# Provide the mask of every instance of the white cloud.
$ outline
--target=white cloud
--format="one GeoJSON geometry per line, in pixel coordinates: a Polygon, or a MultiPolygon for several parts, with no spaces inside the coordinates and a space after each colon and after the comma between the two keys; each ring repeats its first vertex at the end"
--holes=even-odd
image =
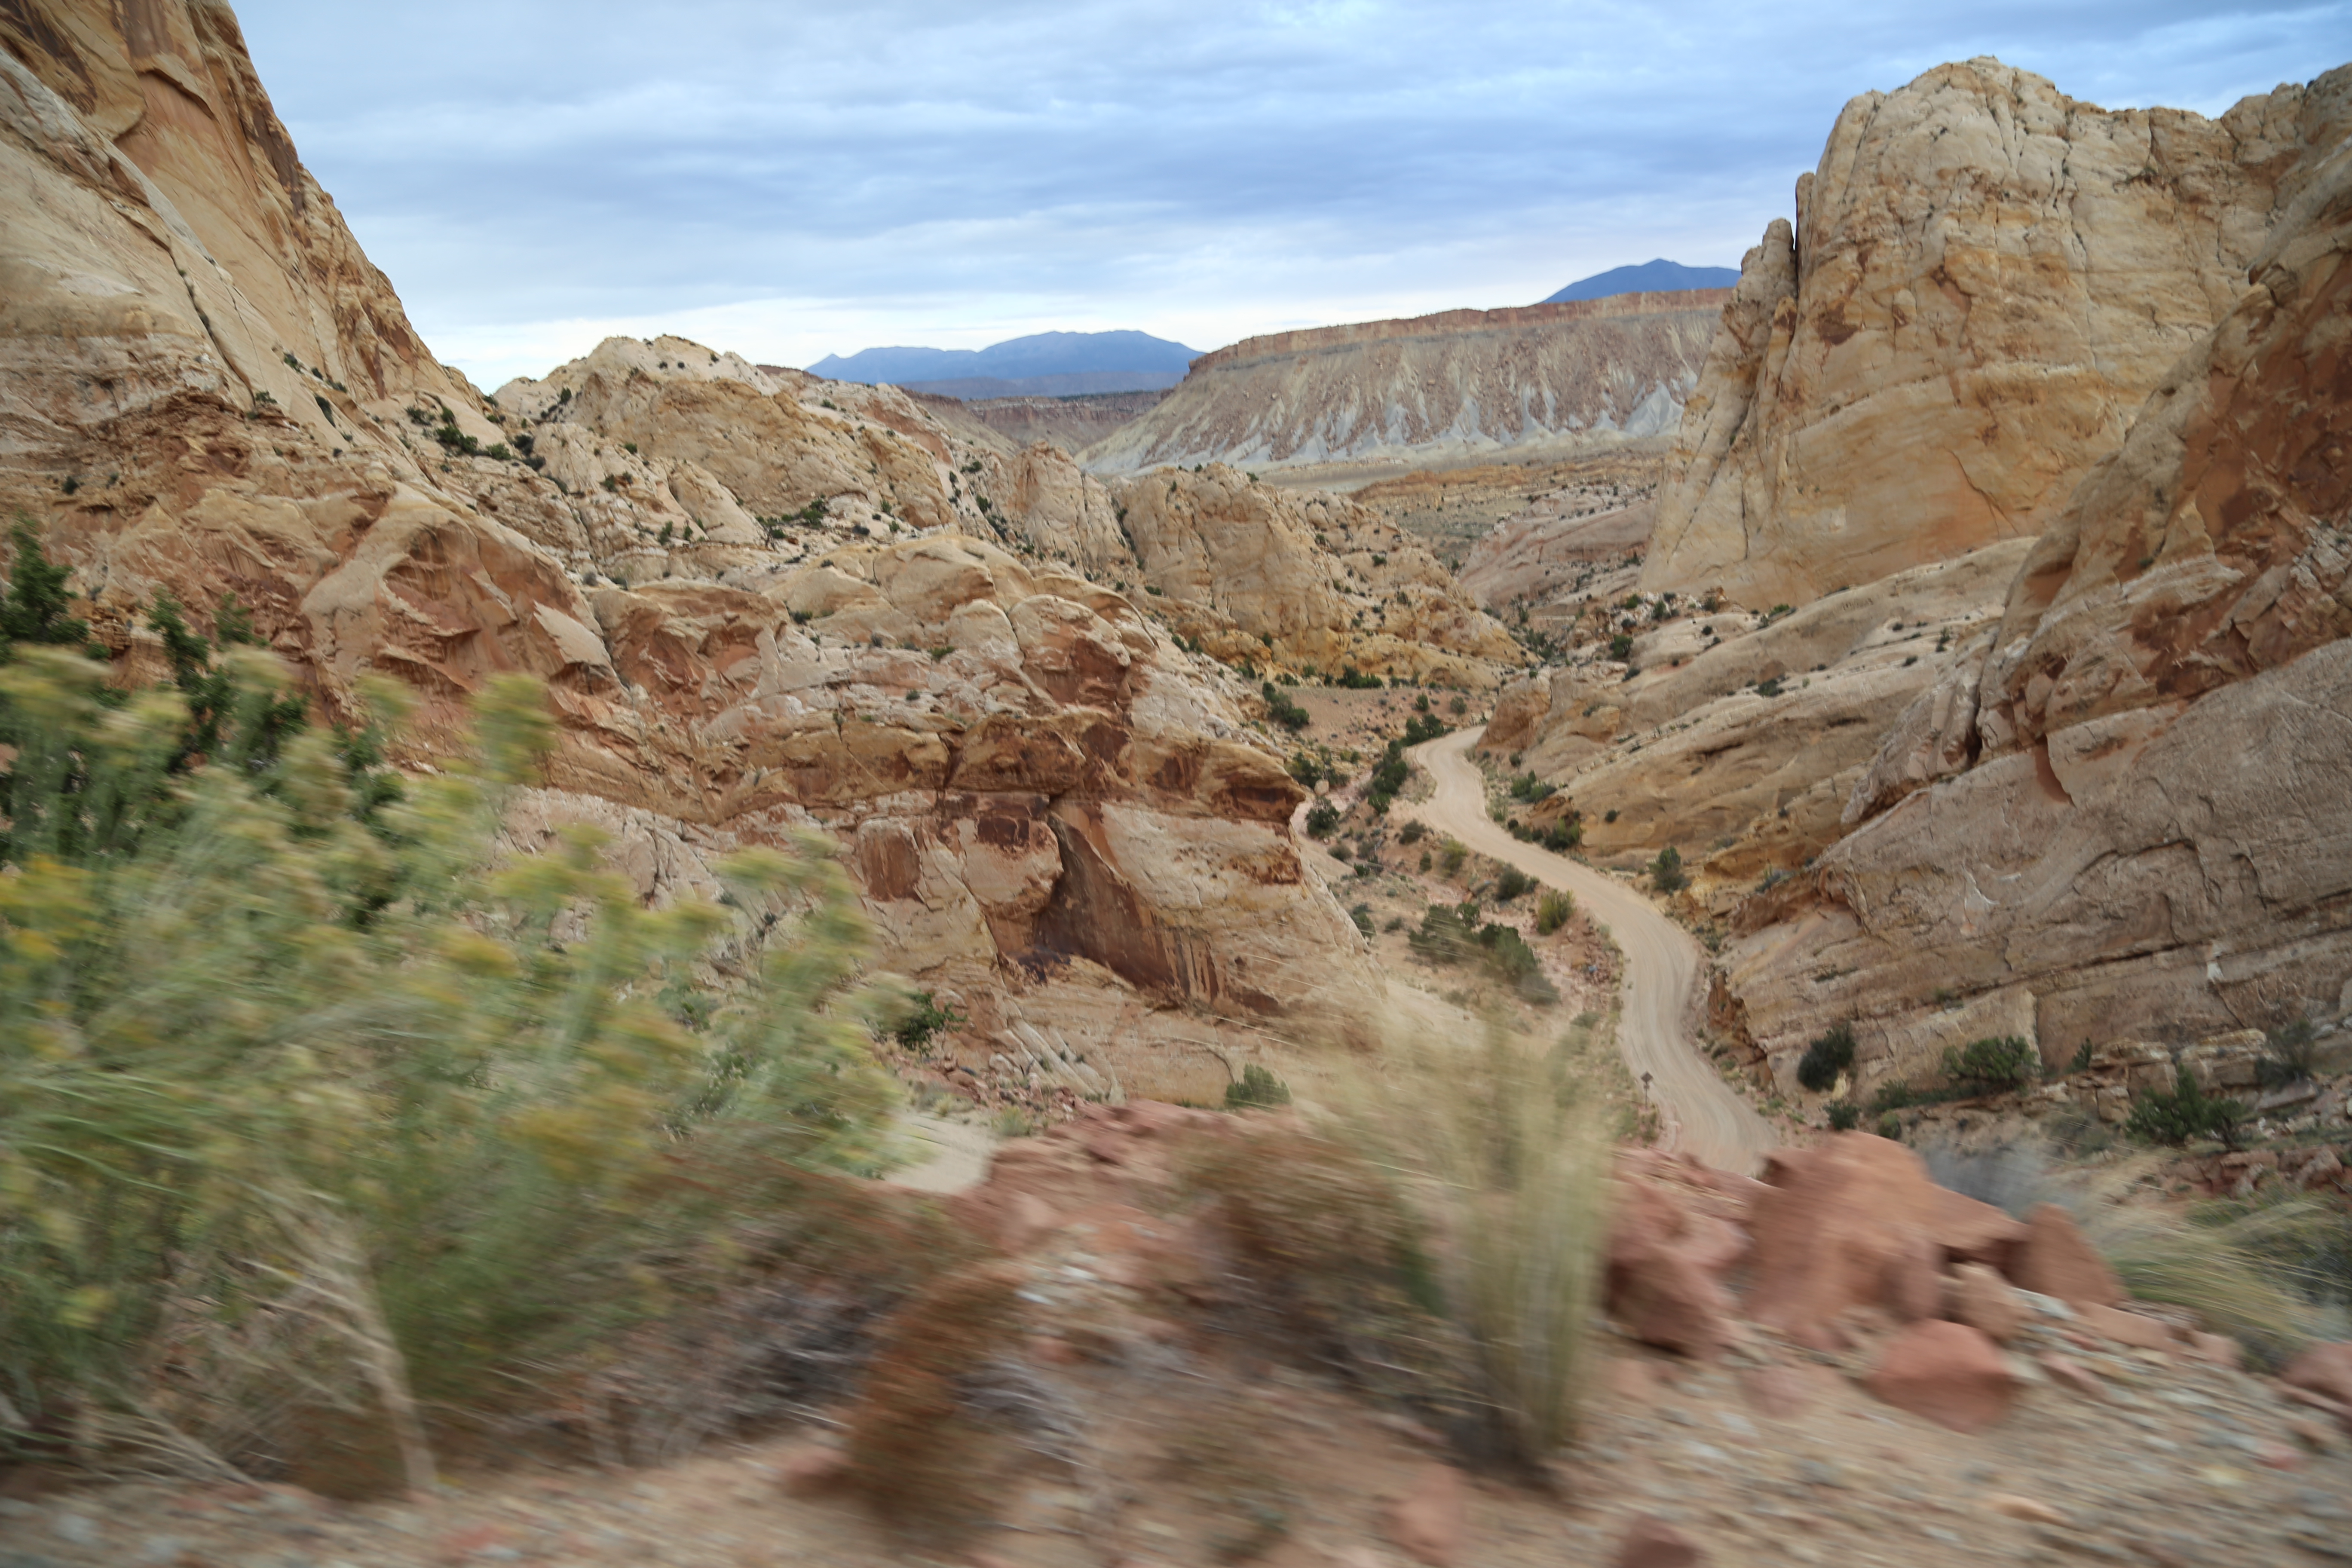
{"type": "Polygon", "coordinates": [[[1255,5],[1163,0],[875,0],[855,6],[681,0],[653,9],[605,0],[410,0],[394,16],[284,0],[243,0],[238,9],[264,76],[301,150],[438,353],[488,384],[581,352],[607,332],[678,331],[776,363],[890,342],[971,348],[1031,330],[1134,327],[1205,348],[1280,326],[1538,299],[1572,278],[1657,255],[1727,265],[1780,214],[1847,97],[1896,85],[1940,60],[1995,52],[2091,100],[2221,110],[2240,95],[2327,69],[2352,36],[2352,0],[2299,6],[2219,5],[2179,0],[1983,0],[1971,7],[1766,6],[1733,0],[1475,8],[1424,0],[1302,0],[1255,5]]]}

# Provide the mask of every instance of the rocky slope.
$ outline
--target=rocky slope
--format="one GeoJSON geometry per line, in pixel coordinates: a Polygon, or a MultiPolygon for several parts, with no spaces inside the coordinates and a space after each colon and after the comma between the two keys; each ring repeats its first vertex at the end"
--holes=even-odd
{"type": "MultiPolygon", "coordinates": [[[[1720,1012],[1786,1075],[1791,1050],[1832,1018],[1857,1019],[1864,1084],[1916,1072],[1939,1047],[1984,1034],[2022,1034],[2054,1065],[2088,1042],[2185,1038],[2352,1007],[2352,527],[2344,450],[2352,424],[2352,150],[2341,142],[2281,178],[2288,204],[2221,323],[2162,376],[2125,440],[2084,481],[2023,563],[1998,626],[1963,647],[1895,726],[1846,803],[1847,836],[1754,918],[1773,922],[1727,951],[1720,1012]]],[[[2311,106],[2352,86],[2340,71],[2302,97],[2311,106]]]]}
{"type": "Polygon", "coordinates": [[[1076,454],[1165,401],[1167,390],[1055,396],[1002,396],[963,401],[957,412],[996,431],[1022,447],[1043,440],[1076,454]]]}
{"type": "Polygon", "coordinates": [[[1372,458],[1422,460],[1514,448],[1564,453],[1671,431],[1699,371],[1723,291],[1698,290],[1486,311],[1460,310],[1421,318],[1286,332],[1254,338],[1199,358],[1181,385],[1151,411],[1081,454],[1088,468],[1106,473],[1214,460],[1257,468],[1372,458]]]}
{"type": "Polygon", "coordinates": [[[523,845],[573,819],[603,825],[649,899],[702,879],[716,851],[815,826],[845,847],[890,961],[960,1005],[971,1022],[953,1047],[977,1094],[1034,1101],[1144,1089],[1213,1094],[1225,1074],[1202,1044],[1247,1050],[1260,1027],[1345,1029],[1378,985],[1358,932],[1298,853],[1286,825],[1299,793],[1256,728],[1255,685],[1176,644],[1161,598],[1273,655],[1363,658],[1472,678],[1509,644],[1418,557],[1340,508],[1257,507],[1236,475],[1171,476],[1122,529],[1118,499],[1051,447],[1019,447],[893,392],[776,374],[679,339],[618,341],[492,402],[432,359],[276,121],[227,6],[201,0],[148,0],[124,8],[51,0],[0,9],[0,167],[15,197],[0,264],[0,509],[33,521],[126,680],[161,669],[148,612],[159,589],[174,593],[202,632],[229,594],[296,673],[318,721],[353,717],[366,677],[393,677],[415,696],[415,764],[449,740],[465,698],[502,670],[542,677],[561,719],[561,747],[513,829],[523,845]],[[1307,613],[1285,605],[1300,577],[1320,585],[1307,613]]]}
{"type": "Polygon", "coordinates": [[[2352,120],[2352,83],[2343,72],[2243,101],[2216,121],[2172,110],[2105,111],[1992,59],[1938,67],[1896,92],[1855,98],[1837,120],[1817,171],[1799,180],[1794,226],[1777,219],[1747,259],[1682,423],[1643,588],[1722,592],[1751,609],[1818,595],[2049,528],[2091,466],[2117,447],[2136,410],[2174,363],[2236,305],[2245,268],[2283,219],[2313,165],[2352,120]]]}

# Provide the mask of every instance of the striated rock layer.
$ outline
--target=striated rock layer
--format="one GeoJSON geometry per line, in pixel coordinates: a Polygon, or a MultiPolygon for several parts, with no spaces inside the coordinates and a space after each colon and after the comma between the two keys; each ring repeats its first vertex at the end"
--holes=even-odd
{"type": "MultiPolygon", "coordinates": [[[[2023,563],[1997,631],[1967,646],[1897,723],[1847,801],[1851,832],[1769,910],[1779,921],[1727,950],[1717,1013],[1788,1075],[1797,1047],[1833,1018],[1859,1019],[1862,1086],[1920,1071],[1945,1044],[1991,1034],[2025,1035],[2056,1065],[2087,1041],[2187,1038],[2352,1007],[2352,146],[2338,144],[2281,183],[2294,193],[2232,310],[2161,378],[2120,447],[2087,477],[2023,563]]],[[[2304,96],[2314,104],[2352,79],[2339,71],[2304,96]]]]}
{"type": "Polygon", "coordinates": [[[161,668],[148,615],[160,590],[176,595],[201,632],[232,593],[295,674],[320,721],[352,718],[363,679],[391,677],[415,694],[415,764],[449,741],[464,699],[502,670],[542,677],[561,721],[560,747],[511,828],[528,845],[571,820],[601,824],[648,899],[696,883],[726,847],[819,827],[842,843],[892,964],[912,971],[972,1020],[953,1047],[966,1073],[1009,1094],[1118,1095],[1122,1085],[1212,1096],[1262,1026],[1346,1029],[1378,986],[1355,927],[1301,858],[1286,825],[1301,795],[1255,724],[1255,686],[1174,640],[1163,597],[1257,646],[1478,676],[1508,639],[1343,504],[1286,500],[1273,539],[1237,476],[1192,475],[1124,504],[1055,447],[1025,447],[895,392],[769,371],[680,339],[621,340],[489,401],[429,355],[270,110],[228,7],[204,0],[31,0],[0,8],[0,179],[9,193],[0,269],[0,510],[27,517],[59,560],[125,681],[161,668]],[[1286,599],[1305,580],[1322,584],[1303,612],[1286,599]]]}
{"type": "Polygon", "coordinates": [[[1700,366],[1724,290],[1695,290],[1488,311],[1460,310],[1426,317],[1280,333],[1248,340],[1197,359],[1184,382],[1154,408],[1083,451],[1081,460],[1097,472],[1127,472],[1159,465],[1218,461],[1255,468],[1370,458],[1418,458],[1536,447],[1559,451],[1603,447],[1674,429],[1700,366]]]}
{"type": "Polygon", "coordinates": [[[1753,609],[1818,595],[2049,528],[2091,467],[2118,447],[2135,411],[2176,362],[2236,306],[2247,268],[2352,119],[2352,73],[2245,100],[2217,121],[2174,110],[2106,111],[2063,96],[2046,79],[1982,58],[1937,68],[1894,93],[1857,97],[1841,113],[1816,172],[1799,180],[1795,226],[1777,218],[1747,259],[1681,423],[1643,588],[1721,592],[1753,609]]]}

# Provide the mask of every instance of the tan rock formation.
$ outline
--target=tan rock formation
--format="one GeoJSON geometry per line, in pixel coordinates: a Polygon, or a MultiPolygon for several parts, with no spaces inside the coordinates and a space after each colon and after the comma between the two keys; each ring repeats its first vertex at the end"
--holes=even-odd
{"type": "Polygon", "coordinates": [[[1504,693],[1481,745],[1556,784],[1560,792],[1528,816],[1539,825],[1580,811],[1588,852],[1597,857],[1644,857],[1674,845],[1696,866],[1706,851],[1710,878],[1749,880],[1773,868],[1790,870],[1839,838],[1843,808],[1889,731],[1937,678],[1936,650],[1950,638],[1965,640],[1998,620],[2002,595],[2029,547],[2018,541],[1904,573],[1768,621],[1731,609],[1654,624],[1646,615],[1612,606],[1599,631],[1631,635],[1633,675],[1594,646],[1547,679],[1516,684],[1504,693]]]}
{"type": "Polygon", "coordinates": [[[1112,494],[1146,589],[1167,600],[1177,628],[1225,658],[1253,657],[1336,674],[1348,663],[1363,670],[1483,688],[1495,682],[1496,667],[1519,664],[1524,656],[1501,625],[1477,608],[1426,549],[1391,522],[1342,496],[1277,489],[1221,463],[1196,472],[1169,468],[1116,482],[1112,494]]]}
{"type": "Polygon", "coordinates": [[[1245,341],[1196,359],[1184,382],[1151,410],[1083,451],[1082,460],[1097,472],[1129,472],[1160,465],[1218,461],[1255,468],[1372,458],[1428,458],[1505,449],[1557,452],[1596,449],[1672,430],[1696,378],[1724,290],[1694,290],[1486,311],[1460,310],[1420,318],[1284,332],[1245,341]]]}
{"type": "Polygon", "coordinates": [[[1649,543],[1654,522],[1655,502],[1647,501],[1570,516],[1541,507],[1503,521],[1474,545],[1459,575],[1463,586],[1481,606],[1498,614],[1520,606],[1538,606],[1597,567],[1638,554],[1649,543]]]}
{"type": "MultiPolygon", "coordinates": [[[[1964,1028],[2038,1038],[2046,1063],[2114,1038],[2191,1038],[2352,1002],[2352,596],[2344,449],[2352,412],[2344,328],[2352,294],[2352,155],[2343,149],[2281,177],[2293,203],[2252,269],[2253,284],[2215,331],[2163,379],[2118,452],[2089,477],[2021,570],[1999,631],[1903,721],[1850,804],[1859,827],[1822,857],[1803,908],[1726,952],[1728,1019],[1781,1063],[1829,1018],[1858,1018],[1864,1082],[1918,1072],[1964,1028]],[[1939,990],[1966,1005],[1955,1015],[1930,1002],[1939,990]]],[[[2322,79],[2305,101],[2331,101],[2352,88],[2352,70],[2322,79]]]]}
{"type": "Polygon", "coordinates": [[[2050,527],[2091,465],[2116,449],[2135,411],[2168,369],[2238,302],[2246,265],[2284,215],[2314,155],[2342,138],[2348,109],[2342,74],[2244,100],[2218,121],[2172,110],[2106,111],[2065,97],[2043,79],[1983,58],[1937,68],[1895,93],[1857,97],[1837,120],[1817,172],[1799,181],[1795,228],[1777,219],[1748,258],[1682,425],[1643,587],[1722,591],[1751,608],[1812,596],[2050,527]]]}
{"type": "Polygon", "coordinates": [[[389,675],[416,693],[417,756],[447,742],[462,700],[501,670],[542,676],[562,722],[543,789],[518,804],[514,842],[533,845],[567,821],[598,825],[648,899],[712,887],[709,861],[730,847],[818,827],[842,843],[890,962],[938,989],[972,1021],[946,1050],[992,1091],[1055,1103],[1138,1089],[1213,1097],[1258,1027],[1344,1030],[1377,985],[1354,926],[1300,858],[1286,824],[1300,794],[1248,722],[1249,686],[1174,644],[1160,622],[1073,567],[1126,560],[1107,491],[1051,447],[1024,451],[893,392],[771,372],[678,339],[618,340],[493,404],[432,359],[285,138],[226,6],[205,0],[34,0],[0,9],[0,176],[14,194],[0,256],[0,506],[31,518],[127,679],[152,665],[148,614],[159,589],[175,593],[201,632],[233,592],[326,721],[352,717],[361,678],[389,675]]]}

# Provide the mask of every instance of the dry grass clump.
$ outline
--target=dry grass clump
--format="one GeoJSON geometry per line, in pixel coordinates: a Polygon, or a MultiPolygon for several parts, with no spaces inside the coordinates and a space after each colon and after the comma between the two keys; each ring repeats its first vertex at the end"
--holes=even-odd
{"type": "Polygon", "coordinates": [[[1011,1349],[1019,1331],[1017,1292],[1022,1276],[1016,1268],[1000,1262],[957,1270],[934,1280],[905,1306],[885,1328],[866,1373],[861,1395],[849,1415],[847,1448],[853,1483],[887,1526],[912,1538],[953,1542],[975,1532],[988,1522],[997,1479],[1011,1457],[1003,1424],[982,1415],[992,1367],[1011,1349]]]}
{"type": "Polygon", "coordinates": [[[1380,1070],[1359,1068],[1339,1089],[1339,1110],[1324,1122],[1219,1142],[1198,1159],[1190,1181],[1214,1199],[1254,1310],[1291,1347],[1373,1392],[1416,1408],[1475,1461],[1532,1470],[1571,1438],[1588,1363],[1586,1331],[1598,1289],[1608,1141],[1597,1131],[1593,1089],[1572,1074],[1567,1051],[1549,1051],[1496,1026],[1475,1047],[1458,1049],[1412,1041],[1392,1044],[1380,1070]]]}
{"type": "Polygon", "coordinates": [[[2275,1369],[2315,1340],[2344,1338],[2347,1286],[2352,1288],[2352,1215],[2341,1205],[2294,1196],[2256,1204],[2209,1203],[2183,1212],[2105,1205],[2091,1215],[2087,1228],[2131,1295],[2139,1300],[2189,1309],[2213,1328],[2237,1340],[2258,1363],[2275,1369]]]}

